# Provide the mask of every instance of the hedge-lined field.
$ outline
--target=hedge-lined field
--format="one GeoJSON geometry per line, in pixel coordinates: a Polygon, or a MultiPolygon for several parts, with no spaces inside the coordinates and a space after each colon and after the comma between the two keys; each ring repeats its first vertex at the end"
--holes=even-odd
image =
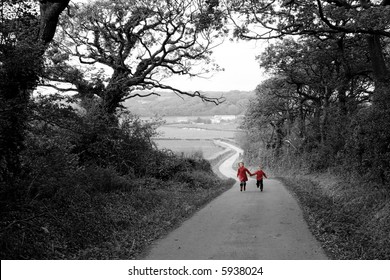
{"type": "Polygon", "coordinates": [[[167,149],[171,150],[177,154],[183,154],[186,156],[190,156],[196,153],[203,156],[205,158],[209,158],[223,150],[224,149],[214,144],[212,140],[190,140],[168,139],[155,139],[154,141],[160,149],[167,149]]]}

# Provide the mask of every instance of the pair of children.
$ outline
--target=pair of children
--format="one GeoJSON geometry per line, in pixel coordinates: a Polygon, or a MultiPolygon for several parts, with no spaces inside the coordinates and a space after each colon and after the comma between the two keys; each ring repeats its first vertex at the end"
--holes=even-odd
{"type": "Polygon", "coordinates": [[[239,166],[237,174],[237,176],[240,182],[240,191],[244,190],[245,192],[246,190],[246,183],[248,180],[247,174],[250,174],[248,175],[252,176],[256,175],[257,182],[256,185],[258,189],[260,186],[260,190],[263,191],[263,177],[267,178],[267,177],[264,171],[262,170],[261,165],[259,165],[259,169],[252,174],[249,170],[245,167],[243,162],[239,162],[239,166]]]}

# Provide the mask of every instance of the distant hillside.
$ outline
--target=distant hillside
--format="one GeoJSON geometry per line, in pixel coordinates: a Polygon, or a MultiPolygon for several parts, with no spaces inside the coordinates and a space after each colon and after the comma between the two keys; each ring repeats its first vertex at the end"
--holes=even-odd
{"type": "Polygon", "coordinates": [[[226,101],[218,106],[212,103],[207,102],[203,102],[200,98],[184,96],[183,99],[172,93],[161,93],[161,96],[151,96],[143,98],[138,97],[127,100],[123,105],[132,112],[142,117],[147,117],[156,115],[163,116],[195,116],[218,115],[228,114],[229,115],[236,115],[244,113],[248,104],[250,98],[254,96],[254,91],[230,91],[228,92],[201,92],[210,97],[225,97],[226,101]]]}

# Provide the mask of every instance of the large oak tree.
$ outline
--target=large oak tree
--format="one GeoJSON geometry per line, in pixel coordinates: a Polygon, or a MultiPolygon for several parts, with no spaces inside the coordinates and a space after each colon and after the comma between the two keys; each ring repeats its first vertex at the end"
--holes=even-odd
{"type": "Polygon", "coordinates": [[[59,48],[54,50],[55,54],[52,66],[46,75],[50,80],[71,83],[77,91],[81,98],[97,98],[104,113],[113,115],[122,102],[136,96],[146,96],[152,94],[158,94],[158,90],[172,91],[179,95],[197,96],[206,101],[210,101],[218,104],[222,100],[218,98],[208,98],[195,89],[192,92],[177,88],[165,82],[165,78],[177,75],[195,76],[213,70],[218,70],[218,66],[213,64],[210,59],[211,49],[217,45],[214,41],[221,41],[219,37],[224,35],[223,18],[222,14],[218,9],[218,1],[195,1],[185,0],[181,1],[161,0],[157,1],[98,1],[76,7],[71,11],[72,17],[68,18],[62,25],[63,32],[58,44],[59,48]],[[91,67],[100,71],[93,71],[91,67]],[[75,65],[75,57],[78,65],[75,65]]]}

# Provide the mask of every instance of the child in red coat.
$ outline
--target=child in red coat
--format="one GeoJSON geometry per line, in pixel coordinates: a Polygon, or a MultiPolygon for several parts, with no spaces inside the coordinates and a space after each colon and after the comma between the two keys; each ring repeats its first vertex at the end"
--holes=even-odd
{"type": "Polygon", "coordinates": [[[246,181],[248,181],[247,172],[250,176],[251,175],[250,171],[245,167],[243,162],[239,162],[239,166],[237,174],[237,176],[240,182],[240,190],[241,192],[244,188],[244,191],[246,191],[246,181]]]}
{"type": "Polygon", "coordinates": [[[264,171],[262,170],[261,165],[259,165],[259,169],[253,173],[249,175],[253,176],[256,175],[257,182],[256,185],[258,189],[260,186],[260,190],[263,191],[263,177],[267,178],[267,177],[264,171]]]}

